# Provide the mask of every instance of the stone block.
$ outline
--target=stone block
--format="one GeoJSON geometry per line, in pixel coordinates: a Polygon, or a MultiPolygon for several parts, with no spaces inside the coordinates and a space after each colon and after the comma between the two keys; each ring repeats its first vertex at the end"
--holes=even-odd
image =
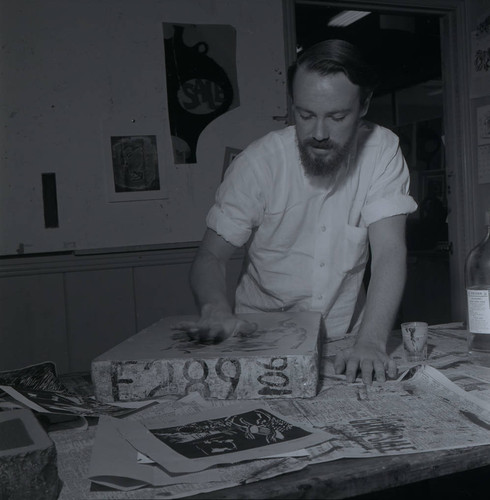
{"type": "Polygon", "coordinates": [[[240,334],[216,344],[205,344],[194,342],[185,332],[172,328],[183,320],[197,320],[197,316],[177,316],[164,318],[94,359],[91,370],[96,398],[102,402],[134,401],[170,396],[182,396],[197,390],[204,398],[231,399],[292,398],[308,398],[317,395],[321,354],[322,320],[320,312],[281,313],[250,313],[237,316],[257,324],[257,330],[251,334],[240,334]]]}
{"type": "Polygon", "coordinates": [[[62,484],[58,476],[57,457],[55,445],[30,410],[23,409],[0,412],[0,499],[19,500],[33,499],[40,500],[50,500],[58,498],[62,484]]]}

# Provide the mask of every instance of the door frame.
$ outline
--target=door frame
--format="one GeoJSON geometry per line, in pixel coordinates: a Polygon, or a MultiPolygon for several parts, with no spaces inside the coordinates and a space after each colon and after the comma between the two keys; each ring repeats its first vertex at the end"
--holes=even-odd
{"type": "Polygon", "coordinates": [[[478,234],[477,221],[477,209],[472,201],[477,199],[477,184],[476,173],[470,167],[472,153],[469,88],[469,51],[470,35],[467,29],[467,15],[464,0],[284,0],[286,61],[288,66],[294,59],[296,42],[294,11],[295,4],[323,5],[347,9],[370,10],[433,15],[440,15],[440,27],[443,92],[443,115],[445,135],[447,196],[448,200],[448,226],[450,246],[450,283],[451,313],[447,321],[463,321],[466,315],[464,277],[464,264],[466,255],[478,234]]]}

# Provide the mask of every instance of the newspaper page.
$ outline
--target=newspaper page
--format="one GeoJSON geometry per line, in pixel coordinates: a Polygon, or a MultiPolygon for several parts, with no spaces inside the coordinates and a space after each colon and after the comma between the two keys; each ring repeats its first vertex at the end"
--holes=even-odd
{"type": "Polygon", "coordinates": [[[334,435],[334,439],[315,448],[313,462],[349,457],[354,458],[405,454],[490,444],[490,405],[463,390],[447,378],[439,371],[426,364],[411,369],[396,382],[368,386],[358,383],[347,386],[342,383],[332,384],[315,400],[294,401],[294,405],[312,424],[334,435]]]}
{"type": "Polygon", "coordinates": [[[460,323],[458,324],[436,325],[429,327],[429,343],[434,346],[433,350],[429,358],[429,362],[431,366],[435,367],[439,370],[454,383],[466,391],[478,398],[490,402],[490,368],[478,364],[473,362],[467,352],[467,329],[460,323]],[[442,350],[440,346],[445,346],[442,350]]]}

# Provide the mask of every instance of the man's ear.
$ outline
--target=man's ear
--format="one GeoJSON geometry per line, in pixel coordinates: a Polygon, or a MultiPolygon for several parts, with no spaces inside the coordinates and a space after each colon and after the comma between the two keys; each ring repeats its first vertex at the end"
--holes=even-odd
{"type": "Polygon", "coordinates": [[[361,109],[360,116],[363,117],[366,115],[369,108],[370,103],[373,93],[371,92],[365,99],[363,103],[361,105],[361,109]]]}

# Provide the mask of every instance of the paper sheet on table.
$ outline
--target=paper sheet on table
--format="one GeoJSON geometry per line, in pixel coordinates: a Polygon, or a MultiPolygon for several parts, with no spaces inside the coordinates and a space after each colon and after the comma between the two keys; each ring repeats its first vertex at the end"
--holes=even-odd
{"type": "Polygon", "coordinates": [[[205,409],[198,415],[188,415],[142,423],[129,421],[118,424],[119,430],[133,447],[159,464],[171,473],[180,473],[184,474],[200,471],[216,465],[237,463],[243,461],[260,459],[300,450],[318,444],[331,436],[304,423],[299,424],[276,413],[265,403],[255,401],[239,403],[226,407],[205,409]]]}
{"type": "Polygon", "coordinates": [[[120,421],[111,417],[100,417],[98,425],[89,470],[89,479],[98,484],[125,491],[132,490],[147,486],[162,486],[186,482],[197,483],[223,479],[218,471],[210,471],[189,475],[185,478],[169,475],[158,466],[150,464],[142,464],[137,462],[137,451],[123,436],[125,422],[120,421]]]}
{"type": "MultiPolygon", "coordinates": [[[[171,486],[178,488],[186,484],[207,485],[202,491],[213,490],[235,486],[244,482],[253,477],[269,477],[285,472],[281,467],[283,462],[289,462],[289,466],[285,470],[298,470],[306,466],[307,462],[301,462],[293,457],[275,458],[268,458],[230,467],[208,469],[203,471],[187,474],[171,474],[166,472],[156,464],[138,463],[137,459],[138,451],[124,438],[124,432],[128,422],[110,417],[100,417],[98,425],[89,468],[88,478],[95,483],[122,491],[129,491],[148,486],[171,486]],[[208,486],[213,482],[220,485],[213,487],[208,486]]],[[[300,450],[300,454],[304,455],[304,450],[300,450]]]]}
{"type": "MultiPolygon", "coordinates": [[[[295,450],[288,452],[281,453],[276,455],[272,455],[265,458],[270,458],[293,457],[307,457],[310,455],[305,448],[300,450],[295,450]]],[[[156,462],[150,458],[138,451],[137,454],[137,463],[146,464],[155,464],[156,462]]]]}

